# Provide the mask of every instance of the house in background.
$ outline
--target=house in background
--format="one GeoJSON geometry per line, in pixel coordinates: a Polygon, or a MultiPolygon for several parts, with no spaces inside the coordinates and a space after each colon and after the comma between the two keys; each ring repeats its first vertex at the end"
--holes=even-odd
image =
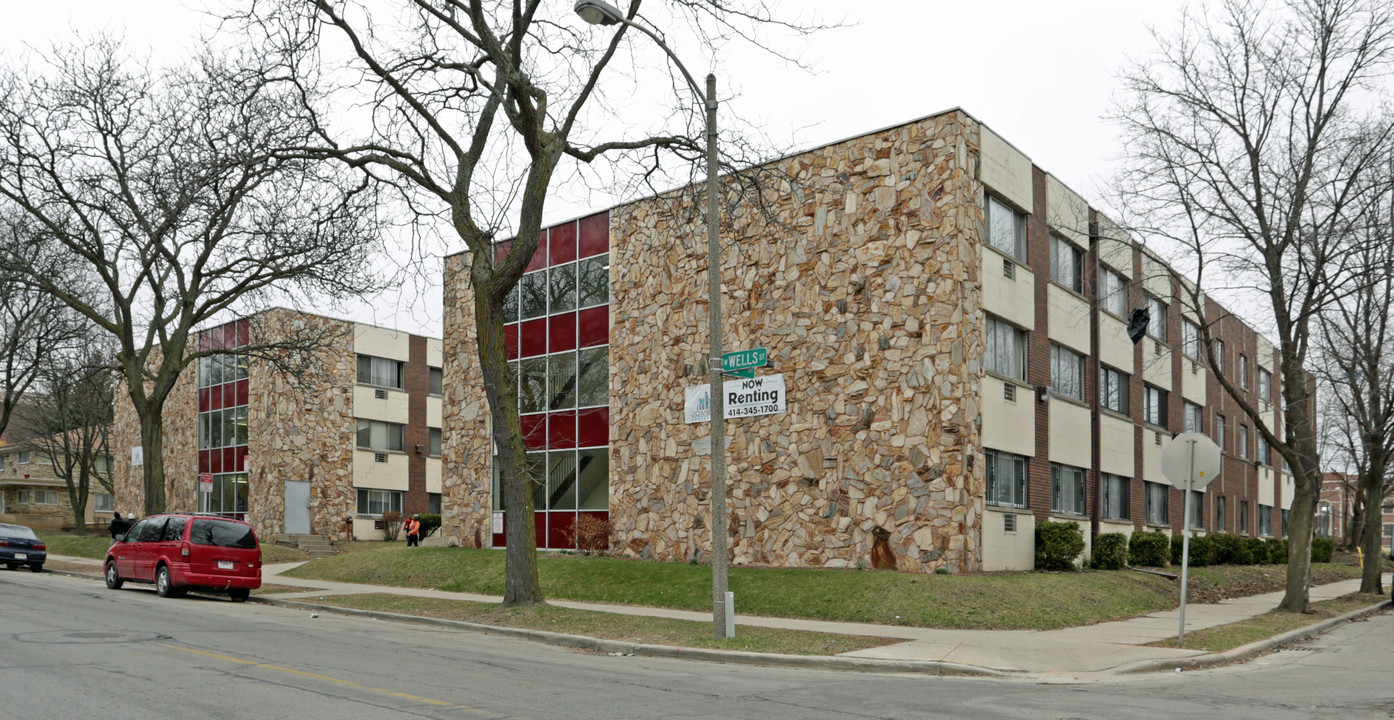
{"type": "MultiPolygon", "coordinates": [[[[377,326],[282,309],[274,309],[199,332],[199,347],[227,352],[206,358],[183,374],[163,413],[167,507],[172,511],[209,513],[247,520],[261,536],[314,534],[338,538],[381,539],[383,514],[440,512],[441,341],[377,326]],[[274,371],[270,364],[239,349],[308,337],[316,338],[315,360],[293,377],[274,371]]],[[[118,507],[144,507],[139,425],[128,399],[117,397],[114,442],[118,507]]]]}
{"type": "MultiPolygon", "coordinates": [[[[66,481],[55,473],[44,443],[35,442],[12,424],[0,442],[0,522],[19,524],[39,530],[70,530],[75,523],[66,481]]],[[[93,481],[85,514],[85,522],[99,532],[104,529],[114,508],[112,496],[93,481]]],[[[109,472],[110,457],[100,457],[96,459],[98,472],[109,472]]]]}
{"type": "MultiPolygon", "coordinates": [[[[789,156],[770,165],[772,207],[723,217],[722,276],[726,351],[767,348],[769,364],[752,379],[778,387],[777,399],[727,423],[730,542],[733,562],[790,567],[890,566],[911,572],[1025,569],[1033,565],[1035,523],[1048,519],[1079,523],[1088,539],[1104,532],[1181,531],[1183,495],[1161,474],[1161,454],[1180,431],[1206,432],[1224,449],[1223,474],[1192,500],[1197,529],[1281,537],[1293,495],[1292,478],[1213,377],[1200,341],[1202,323],[1213,329],[1219,360],[1272,427],[1281,428],[1281,391],[1274,348],[1248,324],[1208,298],[1202,316],[1183,311],[1183,286],[1160,258],[975,117],[956,109],[789,156]],[[1126,324],[1137,308],[1150,313],[1146,336],[1133,343],[1126,324]]],[[[505,338],[534,480],[538,547],[575,549],[575,525],[587,516],[607,521],[620,554],[673,561],[702,560],[711,549],[708,427],[687,404],[707,378],[707,291],[704,225],[672,195],[642,199],[547,229],[506,311],[505,338]]],[[[467,254],[447,257],[444,276],[444,536],[465,546],[500,547],[506,526],[479,363],[467,254]]]]}

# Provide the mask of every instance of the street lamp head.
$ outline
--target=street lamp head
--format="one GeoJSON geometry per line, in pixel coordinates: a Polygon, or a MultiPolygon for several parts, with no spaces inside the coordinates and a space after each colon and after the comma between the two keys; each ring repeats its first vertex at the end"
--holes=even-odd
{"type": "Polygon", "coordinates": [[[574,7],[576,13],[589,24],[598,25],[612,25],[623,21],[623,15],[617,8],[602,0],[578,0],[574,7]]]}

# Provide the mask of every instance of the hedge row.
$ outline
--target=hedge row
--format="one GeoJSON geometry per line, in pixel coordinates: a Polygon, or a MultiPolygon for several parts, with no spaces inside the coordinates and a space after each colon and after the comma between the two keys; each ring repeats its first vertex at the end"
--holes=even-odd
{"type": "MultiPolygon", "coordinates": [[[[1128,536],[1118,533],[1103,533],[1095,538],[1090,566],[1096,569],[1112,570],[1121,569],[1124,565],[1156,567],[1181,564],[1184,537],[1157,532],[1138,532],[1128,536]]],[[[1222,565],[1286,564],[1288,560],[1287,540],[1277,538],[1253,538],[1224,533],[1192,537],[1189,546],[1189,566],[1222,565]]],[[[1036,544],[1035,567],[1044,570],[1071,570],[1084,549],[1085,544],[1080,526],[1073,522],[1042,521],[1036,524],[1036,544]]],[[[1334,541],[1324,538],[1314,538],[1312,546],[1312,561],[1320,563],[1330,562],[1334,548],[1334,541]]]]}

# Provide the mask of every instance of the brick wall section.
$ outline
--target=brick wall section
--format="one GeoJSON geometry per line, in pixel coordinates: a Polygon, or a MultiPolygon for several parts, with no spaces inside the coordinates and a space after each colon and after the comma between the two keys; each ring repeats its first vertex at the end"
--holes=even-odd
{"type": "Polygon", "coordinates": [[[1034,274],[1035,328],[1028,336],[1027,361],[1027,387],[1020,390],[1026,397],[1018,400],[1032,404],[1035,416],[1035,455],[1028,460],[1028,506],[1038,520],[1049,519],[1052,509],[1053,487],[1049,445],[1050,401],[1039,401],[1033,390],[1052,385],[1051,350],[1048,321],[1049,315],[1048,293],[1051,282],[1051,244],[1048,223],[1046,173],[1032,165],[1032,189],[1035,212],[1027,216],[1027,264],[1034,274]]]}
{"type": "MultiPolygon", "coordinates": [[[[1144,363],[1149,359],[1144,356],[1143,342],[1134,342],[1134,362],[1129,390],[1130,400],[1129,413],[1135,424],[1134,435],[1134,473],[1129,496],[1135,532],[1146,529],[1143,443],[1153,441],[1152,432],[1143,425],[1143,379],[1144,363]]],[[[1128,285],[1128,312],[1135,308],[1144,307],[1145,295],[1141,281],[1143,270],[1141,250],[1135,245],[1133,249],[1132,281],[1128,285]]]]}
{"type": "Polygon", "coordinates": [[[1086,363],[1085,391],[1087,403],[1091,410],[1091,465],[1087,472],[1088,491],[1087,507],[1090,514],[1090,534],[1096,537],[1099,533],[1100,522],[1103,518],[1101,458],[1102,405],[1099,390],[1101,372],[1099,360],[1101,344],[1100,335],[1100,318],[1102,313],[1098,289],[1100,265],[1098,229],[1098,214],[1092,207],[1088,213],[1089,233],[1089,248],[1083,260],[1083,293],[1090,303],[1090,356],[1086,363]]]}
{"type": "Polygon", "coordinates": [[[429,509],[425,475],[430,443],[429,430],[427,423],[427,399],[429,395],[429,368],[427,362],[427,341],[425,337],[413,335],[409,339],[409,360],[404,366],[404,389],[408,396],[408,423],[405,429],[405,445],[408,463],[408,488],[404,496],[404,510],[405,514],[427,513],[429,509]]]}
{"type": "MultiPolygon", "coordinates": [[[[1167,334],[1167,345],[1171,350],[1168,355],[1171,365],[1171,389],[1168,394],[1167,427],[1173,437],[1185,429],[1184,419],[1183,368],[1188,371],[1190,361],[1182,353],[1182,304],[1178,299],[1180,295],[1180,283],[1174,278],[1170,278],[1169,283],[1171,290],[1168,301],[1167,334]]],[[[1174,532],[1181,532],[1185,524],[1185,491],[1173,486],[1169,491],[1169,520],[1174,532]]],[[[1169,482],[1169,478],[1158,478],[1162,482],[1169,482]]]]}

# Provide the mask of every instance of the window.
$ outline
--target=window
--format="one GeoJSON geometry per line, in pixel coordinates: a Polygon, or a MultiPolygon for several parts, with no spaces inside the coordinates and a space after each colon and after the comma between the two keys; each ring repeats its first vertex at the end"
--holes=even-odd
{"type": "Polygon", "coordinates": [[[440,457],[442,444],[442,430],[438,428],[429,428],[429,457],[440,457]]]}
{"type": "Polygon", "coordinates": [[[197,366],[197,381],[200,388],[238,381],[248,378],[248,356],[244,354],[233,354],[223,353],[200,357],[197,366]]]}
{"type": "Polygon", "coordinates": [[[1257,370],[1257,392],[1260,398],[1264,400],[1269,400],[1272,396],[1272,382],[1271,373],[1260,366],[1257,370]]]}
{"type": "Polygon", "coordinates": [[[548,278],[549,288],[548,292],[549,310],[552,314],[571,311],[576,309],[577,295],[577,263],[568,263],[548,268],[548,278]]]}
{"type": "Polygon", "coordinates": [[[5,460],[5,455],[1,454],[0,455],[0,470],[4,470],[5,460]]]}
{"type": "Polygon", "coordinates": [[[520,363],[520,374],[518,387],[519,403],[519,412],[523,414],[541,412],[546,410],[547,356],[522,359],[520,363]]]}
{"type": "Polygon", "coordinates": [[[1082,292],[1082,251],[1070,242],[1056,235],[1051,235],[1052,280],[1061,285],[1075,292],[1082,292]]]}
{"type": "Polygon", "coordinates": [[[1149,295],[1146,300],[1146,306],[1149,312],[1148,333],[1158,340],[1164,342],[1166,341],[1166,321],[1167,305],[1158,298],[1149,295]]]}
{"type": "Polygon", "coordinates": [[[1101,366],[1101,384],[1100,388],[1101,402],[1104,408],[1126,415],[1129,411],[1129,375],[1123,373],[1106,366],[1101,366]]]}
{"type": "Polygon", "coordinates": [[[400,361],[363,355],[359,355],[357,361],[357,382],[361,384],[398,389],[403,389],[403,380],[402,365],[400,361]]]}
{"type": "Polygon", "coordinates": [[[22,465],[30,464],[31,460],[29,450],[20,450],[17,454],[17,464],[22,465]]]}
{"type": "Polygon", "coordinates": [[[1026,332],[988,315],[986,325],[986,370],[994,373],[1021,381],[1025,379],[1026,332]]]}
{"type": "Polygon", "coordinates": [[[1126,520],[1130,518],[1130,479],[1105,473],[1102,477],[1101,487],[1102,491],[1102,511],[1105,519],[1126,520]]]}
{"type": "Polygon", "coordinates": [[[579,386],[578,407],[609,406],[608,387],[608,347],[581,349],[578,354],[578,382],[579,386]]]}
{"type": "Polygon", "coordinates": [[[1217,369],[1221,372],[1224,372],[1226,365],[1225,357],[1226,351],[1225,343],[1220,340],[1214,340],[1213,345],[1217,369]]]}
{"type": "Polygon", "coordinates": [[[403,493],[399,491],[390,491],[359,488],[357,492],[357,515],[364,517],[381,517],[384,513],[389,511],[402,512],[403,493]]]}
{"type": "Polygon", "coordinates": [[[1271,460],[1271,449],[1267,441],[1262,436],[1256,437],[1257,453],[1257,461],[1264,465],[1272,465],[1271,460]]]}
{"type": "Polygon", "coordinates": [[[1167,391],[1148,385],[1144,385],[1144,422],[1165,428],[1167,420],[1166,406],[1167,402],[1167,391]]]}
{"type": "Polygon", "coordinates": [[[572,409],[576,407],[577,356],[573,351],[547,356],[548,374],[548,401],[545,409],[552,411],[572,409]]]}
{"type": "Polygon", "coordinates": [[[428,513],[440,515],[442,512],[442,493],[428,493],[428,513]]]}
{"type": "Polygon", "coordinates": [[[101,493],[93,494],[94,508],[94,512],[99,513],[110,513],[114,511],[114,500],[112,494],[101,493]]]}
{"type": "Polygon", "coordinates": [[[1241,500],[1239,510],[1240,513],[1238,521],[1239,530],[1240,534],[1248,534],[1248,517],[1249,513],[1248,508],[1248,501],[1244,500],[1241,500]]]}
{"type": "Polygon", "coordinates": [[[404,451],[404,425],[396,423],[357,419],[357,447],[361,449],[379,451],[404,451]]]}
{"type": "Polygon", "coordinates": [[[1121,275],[1105,267],[1101,267],[1099,296],[1103,310],[1121,319],[1127,317],[1127,296],[1126,287],[1121,275]]]}
{"type": "Polygon", "coordinates": [[[1025,262],[1026,246],[1025,216],[991,195],[987,195],[986,212],[988,244],[1018,261],[1025,262]]]}
{"type": "Polygon", "coordinates": [[[1385,537],[1394,537],[1394,524],[1385,524],[1383,527],[1385,537]]]}
{"type": "Polygon", "coordinates": [[[1082,515],[1086,514],[1085,470],[1081,468],[1052,464],[1053,489],[1052,494],[1052,512],[1063,513],[1082,515]]]}
{"type": "Polygon", "coordinates": [[[1084,357],[1064,347],[1057,345],[1053,345],[1051,350],[1052,360],[1052,392],[1083,402],[1084,398],[1084,357]]]}
{"type": "Polygon", "coordinates": [[[517,287],[519,298],[519,305],[521,320],[527,320],[539,317],[545,316],[547,312],[547,272],[543,270],[525,274],[520,279],[517,287]]]}
{"type": "Polygon", "coordinates": [[[609,300],[609,265],[608,254],[604,254],[578,261],[579,273],[579,308],[585,308],[607,304],[609,300]]]}
{"type": "Polygon", "coordinates": [[[1226,497],[1219,495],[1216,499],[1216,512],[1215,523],[1217,532],[1226,532],[1226,497]]]}
{"type": "Polygon", "coordinates": [[[1202,432],[1202,407],[1189,402],[1183,403],[1183,432],[1194,433],[1198,433],[1202,432]]]}
{"type": "MultiPolygon", "coordinates": [[[[182,541],[188,518],[181,516],[170,516],[165,524],[161,540],[163,542],[177,542],[182,541]]],[[[254,543],[251,547],[255,547],[254,543]]]]}
{"type": "Polygon", "coordinates": [[[1238,357],[1239,384],[1241,388],[1248,388],[1248,359],[1244,354],[1240,354],[1238,357]]]}
{"type": "Polygon", "coordinates": [[[1237,441],[1238,456],[1242,458],[1248,458],[1248,440],[1249,430],[1247,426],[1240,424],[1237,441]]]}
{"type": "Polygon", "coordinates": [[[18,504],[51,505],[58,505],[59,501],[58,492],[51,490],[18,490],[18,504]]]}
{"type": "Polygon", "coordinates": [[[1203,518],[1204,494],[1199,492],[1193,491],[1189,493],[1190,497],[1190,522],[1189,527],[1194,528],[1203,528],[1203,518]]]}
{"type": "Polygon", "coordinates": [[[248,525],[209,518],[193,518],[189,541],[199,545],[248,549],[257,548],[257,542],[252,530],[248,525]]]}
{"type": "Polygon", "coordinates": [[[1168,492],[1169,486],[1163,484],[1151,482],[1144,482],[1145,494],[1144,501],[1146,522],[1152,524],[1166,524],[1168,520],[1168,492]]]}
{"type": "Polygon", "coordinates": [[[1026,457],[989,450],[985,450],[987,482],[987,505],[1014,507],[1025,507],[1026,457]]]}
{"type": "Polygon", "coordinates": [[[1218,413],[1215,417],[1215,441],[1222,452],[1227,451],[1226,442],[1226,417],[1218,413]]]}
{"type": "Polygon", "coordinates": [[[1272,516],[1272,507],[1267,505],[1259,504],[1258,509],[1259,514],[1258,519],[1258,531],[1261,536],[1271,536],[1272,532],[1271,524],[1272,516]]]}
{"type": "Polygon", "coordinates": [[[443,383],[443,369],[431,367],[429,370],[429,394],[437,396],[442,395],[443,383]]]}
{"type": "Polygon", "coordinates": [[[1189,320],[1183,318],[1182,327],[1182,346],[1183,354],[1193,359],[1197,359],[1200,357],[1198,344],[1199,342],[1199,329],[1197,325],[1189,320]]]}

